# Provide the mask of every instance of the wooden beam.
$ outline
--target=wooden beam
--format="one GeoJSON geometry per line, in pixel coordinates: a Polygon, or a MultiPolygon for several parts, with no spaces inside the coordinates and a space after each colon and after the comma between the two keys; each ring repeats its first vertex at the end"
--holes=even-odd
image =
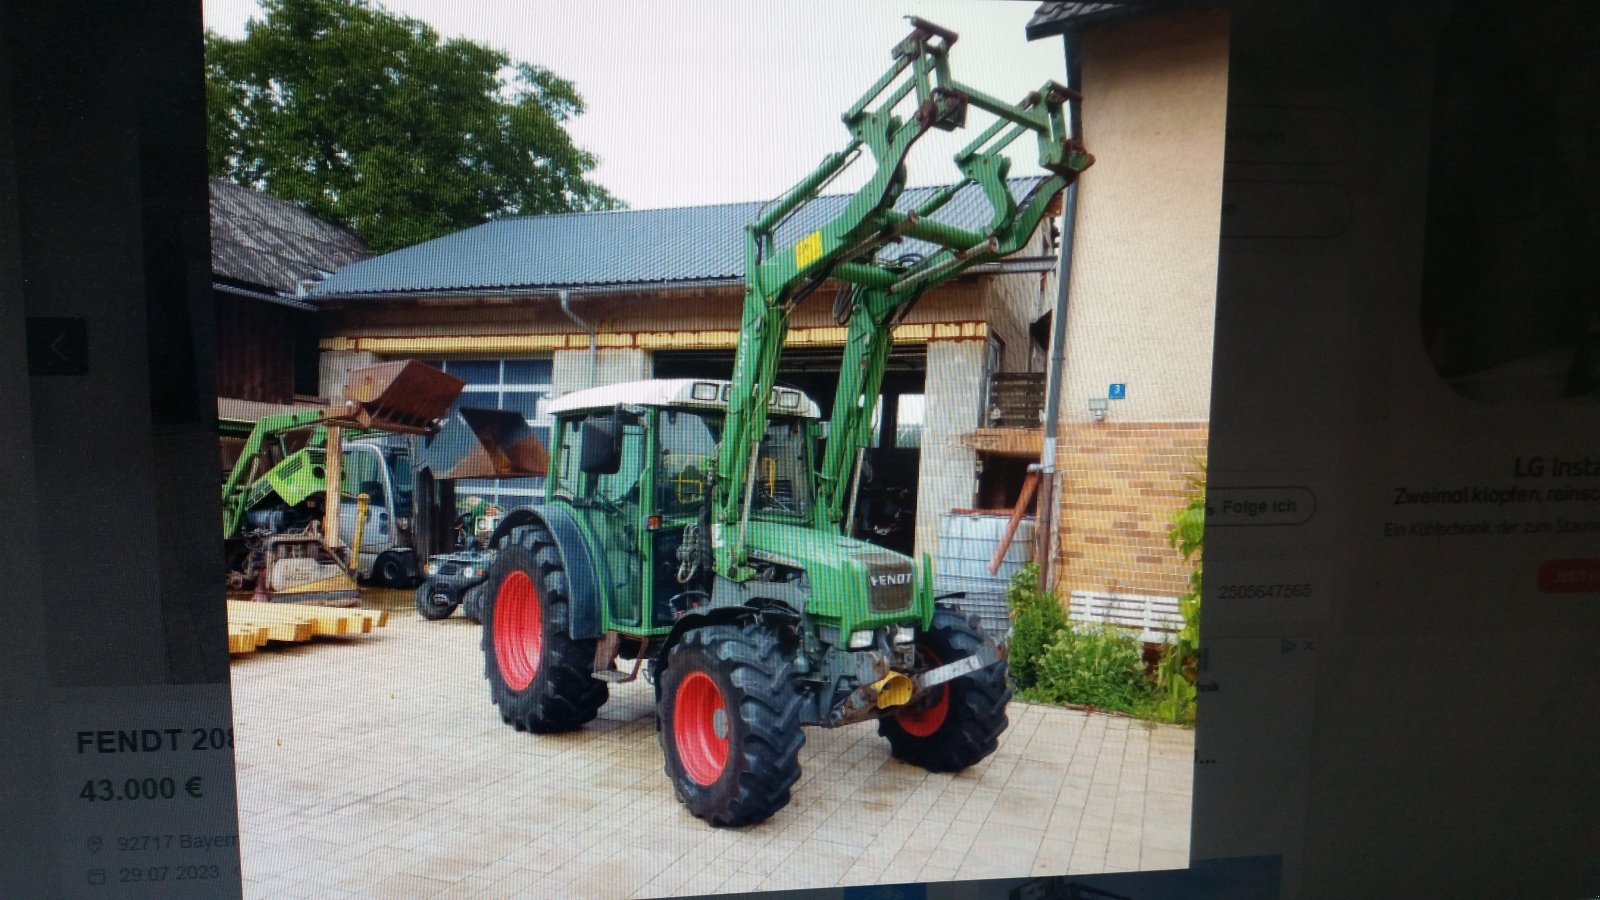
{"type": "Polygon", "coordinates": [[[991,576],[997,574],[1016,531],[1037,488],[1041,477],[1041,469],[1035,465],[1029,467],[1018,498],[989,565],[988,570],[991,576]]]}

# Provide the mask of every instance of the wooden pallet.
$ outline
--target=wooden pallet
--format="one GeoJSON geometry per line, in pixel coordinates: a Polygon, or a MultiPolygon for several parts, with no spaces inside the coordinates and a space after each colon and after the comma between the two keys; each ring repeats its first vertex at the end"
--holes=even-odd
{"type": "Polygon", "coordinates": [[[387,623],[387,611],[338,608],[286,603],[270,603],[230,600],[227,603],[230,653],[249,653],[268,641],[305,642],[316,636],[339,636],[369,633],[376,627],[384,627],[387,623]]]}

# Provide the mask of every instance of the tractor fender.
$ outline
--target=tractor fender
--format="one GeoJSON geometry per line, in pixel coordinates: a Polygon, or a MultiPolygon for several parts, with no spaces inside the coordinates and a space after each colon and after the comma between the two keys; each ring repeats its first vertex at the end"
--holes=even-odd
{"type": "Polygon", "coordinates": [[[508,535],[534,524],[543,525],[553,537],[565,571],[569,594],[568,615],[568,635],[574,639],[593,639],[601,636],[601,604],[599,568],[572,511],[556,504],[545,504],[535,507],[519,509],[506,518],[509,523],[513,517],[521,516],[519,525],[513,525],[508,535]]]}
{"type": "Polygon", "coordinates": [[[496,549],[502,539],[510,536],[513,531],[528,524],[540,521],[533,509],[526,507],[521,507],[510,512],[503,518],[492,533],[487,543],[487,548],[496,549]]]}
{"type": "Polygon", "coordinates": [[[658,672],[665,669],[670,650],[687,632],[713,625],[740,623],[750,620],[765,619],[798,626],[801,620],[799,613],[782,601],[760,598],[755,598],[743,605],[716,606],[689,611],[678,619],[655,653],[654,662],[658,672]]]}

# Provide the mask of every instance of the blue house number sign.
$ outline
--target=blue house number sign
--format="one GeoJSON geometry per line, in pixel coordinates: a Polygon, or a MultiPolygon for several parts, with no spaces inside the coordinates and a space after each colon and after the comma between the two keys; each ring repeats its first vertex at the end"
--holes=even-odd
{"type": "Polygon", "coordinates": [[[1108,389],[1108,398],[1112,400],[1126,399],[1126,383],[1111,383],[1108,389]]]}

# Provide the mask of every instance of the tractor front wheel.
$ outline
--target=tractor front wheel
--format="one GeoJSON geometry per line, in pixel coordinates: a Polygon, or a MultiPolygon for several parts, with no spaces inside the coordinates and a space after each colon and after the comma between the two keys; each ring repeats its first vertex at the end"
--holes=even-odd
{"type": "Polygon", "coordinates": [[[805,741],[800,723],[801,701],[794,684],[790,663],[780,648],[776,634],[756,623],[709,626],[689,633],[671,649],[659,679],[658,726],[668,776],[678,797],[694,815],[718,826],[740,826],[765,820],[788,804],[791,788],[801,775],[798,753],[805,741]]]}
{"type": "Polygon", "coordinates": [[[497,554],[486,588],[482,611],[482,646],[491,695],[504,721],[523,731],[554,732],[573,730],[594,719],[609,695],[606,683],[591,677],[596,641],[573,639],[569,633],[569,584],[553,537],[541,526],[533,525],[520,529],[512,541],[497,554]]]}
{"type": "MultiPolygon", "coordinates": [[[[930,695],[878,720],[879,733],[889,741],[892,756],[933,772],[952,772],[964,770],[996,751],[999,736],[1008,725],[1006,710],[1011,695],[1005,664],[1001,664],[981,669],[935,687],[930,695]]],[[[973,655],[989,638],[978,625],[953,607],[936,609],[930,629],[916,633],[917,656],[925,668],[932,668],[973,655]]]]}

